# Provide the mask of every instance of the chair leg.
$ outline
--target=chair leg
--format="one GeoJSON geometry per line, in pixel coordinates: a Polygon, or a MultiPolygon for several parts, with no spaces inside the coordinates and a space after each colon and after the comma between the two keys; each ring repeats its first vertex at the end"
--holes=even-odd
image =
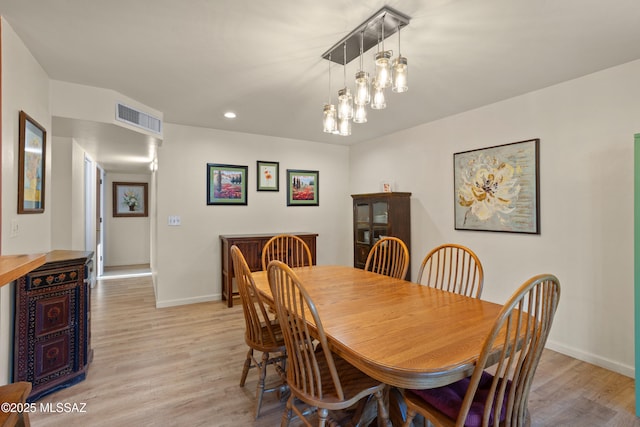
{"type": "Polygon", "coordinates": [[[417,413],[413,410],[412,409],[408,409],[407,412],[407,417],[405,422],[403,425],[403,427],[411,427],[412,423],[413,420],[417,413]]]}
{"type": "Polygon", "coordinates": [[[292,405],[294,404],[293,399],[294,401],[294,396],[292,393],[287,401],[285,409],[282,416],[281,423],[281,427],[289,427],[290,422],[292,417],[292,405]]]}
{"type": "Polygon", "coordinates": [[[259,366],[260,370],[260,374],[259,379],[257,385],[256,396],[257,400],[255,414],[255,418],[257,419],[259,415],[261,406],[262,404],[265,387],[266,374],[267,364],[268,366],[269,353],[265,352],[262,356],[262,360],[259,366]]]}
{"type": "Polygon", "coordinates": [[[324,408],[320,408],[318,411],[318,426],[321,427],[325,427],[327,421],[328,413],[328,409],[324,408]]]}
{"type": "Polygon", "coordinates": [[[30,420],[27,412],[22,412],[20,415],[18,420],[16,424],[16,427],[30,427],[30,420]]]}
{"type": "Polygon", "coordinates": [[[240,387],[244,387],[249,369],[250,369],[253,356],[253,349],[250,348],[247,353],[247,356],[245,361],[241,378],[240,383],[240,387]]]}
{"type": "Polygon", "coordinates": [[[393,427],[389,419],[389,415],[386,403],[385,402],[384,395],[382,390],[375,392],[375,397],[377,401],[378,411],[378,416],[382,423],[378,425],[383,425],[389,427],[393,427]]]}

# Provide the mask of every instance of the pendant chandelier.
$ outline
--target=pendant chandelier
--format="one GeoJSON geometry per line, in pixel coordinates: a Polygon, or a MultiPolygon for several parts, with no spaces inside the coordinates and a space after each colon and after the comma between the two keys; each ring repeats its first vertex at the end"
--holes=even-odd
{"type": "Polygon", "coordinates": [[[321,56],[329,62],[329,103],[324,105],[323,120],[324,132],[346,136],[351,134],[351,120],[355,123],[367,123],[367,105],[372,109],[386,109],[385,90],[390,87],[393,92],[402,93],[408,90],[408,73],[407,58],[402,56],[400,50],[400,29],[409,24],[409,17],[395,10],[385,6],[351,32],[321,56]],[[337,107],[331,103],[331,61],[343,65],[344,87],[338,91],[338,102],[337,107]],[[355,76],[355,86],[353,92],[347,87],[346,65],[355,58],[361,59],[359,69],[355,76]],[[384,40],[396,32],[398,33],[398,56],[392,60],[393,51],[384,49],[384,40]],[[377,48],[373,62],[374,72],[373,77],[365,70],[364,53],[376,45],[377,48]]]}

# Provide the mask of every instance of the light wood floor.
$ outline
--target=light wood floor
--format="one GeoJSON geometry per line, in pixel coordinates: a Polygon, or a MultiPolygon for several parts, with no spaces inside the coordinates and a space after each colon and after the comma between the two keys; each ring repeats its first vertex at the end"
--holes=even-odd
{"type": "MultiPolygon", "coordinates": [[[[252,418],[257,374],[252,371],[244,388],[238,386],[246,349],[243,339],[244,328],[242,309],[238,304],[229,310],[222,301],[156,309],[150,276],[134,278],[99,281],[92,293],[92,343],[94,358],[85,381],[40,399],[36,404],[45,403],[86,404],[84,413],[44,413],[39,411],[31,415],[32,426],[92,426],[278,426],[283,406],[274,394],[266,394],[261,417],[256,421],[252,418]]],[[[640,426],[640,420],[634,416],[634,383],[631,379],[548,350],[543,355],[530,396],[530,409],[534,426],[640,426]]]]}

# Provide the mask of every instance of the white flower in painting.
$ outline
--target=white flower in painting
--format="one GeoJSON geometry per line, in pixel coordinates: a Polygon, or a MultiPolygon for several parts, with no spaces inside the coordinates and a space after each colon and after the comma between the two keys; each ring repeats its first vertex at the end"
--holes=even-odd
{"type": "Polygon", "coordinates": [[[472,214],[478,219],[483,221],[487,220],[496,214],[509,214],[515,209],[515,205],[520,189],[514,167],[495,158],[481,157],[470,161],[463,177],[463,182],[458,191],[458,203],[464,207],[469,207],[472,214]]]}

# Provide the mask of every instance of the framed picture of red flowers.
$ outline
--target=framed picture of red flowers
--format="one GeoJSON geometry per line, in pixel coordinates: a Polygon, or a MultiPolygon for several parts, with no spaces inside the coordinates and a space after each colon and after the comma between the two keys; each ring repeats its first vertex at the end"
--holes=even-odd
{"type": "Polygon", "coordinates": [[[295,170],[287,169],[287,206],[319,206],[319,194],[318,190],[319,182],[319,171],[299,170],[295,170]]]}
{"type": "Polygon", "coordinates": [[[279,191],[279,162],[263,161],[257,161],[257,191],[279,191]]]}
{"type": "Polygon", "coordinates": [[[454,153],[455,230],[463,230],[494,231],[536,234],[540,234],[539,195],[539,138],[458,153],[454,153]]]}
{"type": "Polygon", "coordinates": [[[210,164],[207,164],[207,205],[247,205],[247,181],[248,167],[246,166],[219,164],[210,164]]]}

